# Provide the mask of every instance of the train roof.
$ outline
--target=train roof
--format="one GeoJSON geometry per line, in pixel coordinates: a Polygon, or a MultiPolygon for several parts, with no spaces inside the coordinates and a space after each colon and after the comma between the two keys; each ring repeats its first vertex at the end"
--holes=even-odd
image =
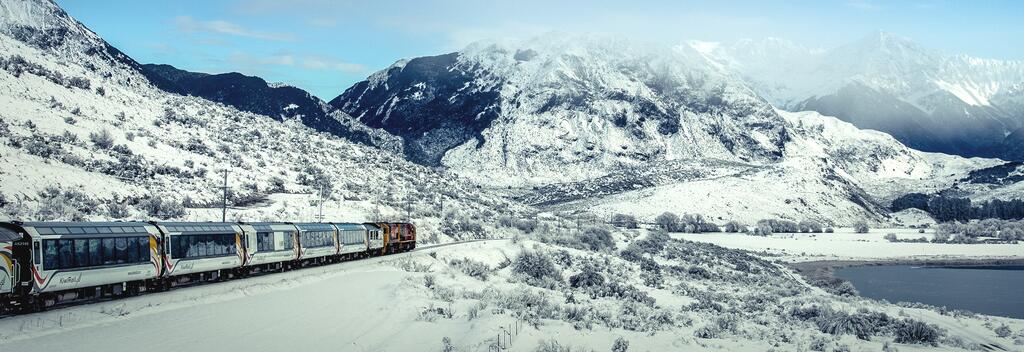
{"type": "Polygon", "coordinates": [[[144,222],[26,222],[14,224],[23,228],[33,228],[41,235],[54,235],[71,236],[80,235],[87,236],[99,234],[150,234],[146,227],[152,225],[144,222]]]}
{"type": "Polygon", "coordinates": [[[301,231],[335,231],[335,227],[328,223],[292,223],[301,231]]]}
{"type": "Polygon", "coordinates": [[[254,222],[250,223],[241,223],[244,225],[249,225],[253,227],[255,231],[260,232],[285,231],[295,231],[296,229],[294,225],[282,222],[254,222]]]}
{"type": "Polygon", "coordinates": [[[157,224],[165,227],[167,231],[174,232],[203,233],[224,233],[228,232],[232,233],[236,232],[234,223],[212,222],[161,222],[157,224]]]}
{"type": "Polygon", "coordinates": [[[362,224],[352,223],[331,223],[335,226],[340,230],[366,230],[366,226],[362,224]]]}
{"type": "Polygon", "coordinates": [[[1,226],[3,225],[8,225],[0,223],[0,241],[6,242],[10,242],[18,240],[22,238],[23,236],[19,234],[19,233],[12,229],[7,226],[1,226]]]}

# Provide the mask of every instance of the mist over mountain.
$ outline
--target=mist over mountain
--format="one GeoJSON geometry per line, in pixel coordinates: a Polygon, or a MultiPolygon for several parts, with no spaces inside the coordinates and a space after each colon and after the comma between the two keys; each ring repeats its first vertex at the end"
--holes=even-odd
{"type": "Polygon", "coordinates": [[[887,132],[912,148],[968,156],[999,157],[1018,160],[1021,150],[1008,137],[1024,126],[1024,107],[1021,103],[1024,80],[1024,61],[984,59],[963,55],[948,55],[925,48],[906,38],[884,32],[876,32],[858,41],[829,50],[812,50],[781,39],[747,40],[730,44],[694,43],[708,58],[739,74],[759,93],[778,107],[793,111],[811,110],[838,117],[859,127],[887,132]]]}

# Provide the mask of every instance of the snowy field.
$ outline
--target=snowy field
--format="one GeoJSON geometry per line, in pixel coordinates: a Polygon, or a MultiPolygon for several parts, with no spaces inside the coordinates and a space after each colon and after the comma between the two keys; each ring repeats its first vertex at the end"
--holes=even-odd
{"type": "MultiPolygon", "coordinates": [[[[1024,333],[1024,321],[996,317],[948,315],[927,309],[902,307],[855,297],[840,298],[802,284],[792,273],[769,262],[707,246],[678,243],[682,251],[666,247],[664,253],[690,253],[691,257],[656,256],[666,275],[655,283],[648,282],[649,272],[608,253],[574,249],[526,240],[492,240],[424,249],[417,252],[192,287],[122,299],[0,319],[0,351],[137,351],[142,344],[147,351],[234,351],[241,347],[254,351],[439,351],[447,337],[453,351],[488,351],[504,333],[502,345],[513,351],[537,351],[539,346],[556,343],[573,351],[607,351],[619,337],[629,342],[629,351],[717,350],[728,351],[807,350],[809,346],[847,347],[851,351],[877,351],[890,344],[902,351],[955,350],[980,344],[996,343],[1013,351],[1015,334],[1008,339],[996,337],[992,329],[1005,325],[1018,335],[1024,333]],[[900,319],[918,319],[946,330],[940,345],[892,344],[891,337],[879,336],[863,341],[851,335],[826,335],[791,317],[793,309],[815,305],[846,313],[866,309],[900,319]],[[547,288],[516,275],[511,263],[527,251],[551,255],[560,266],[564,281],[547,288]],[[609,279],[606,286],[628,287],[624,296],[606,296],[600,288],[570,288],[564,283],[585,267],[593,267],[609,279]],[[738,275],[722,263],[747,263],[758,270],[738,275]],[[484,264],[487,270],[474,273],[458,263],[467,261],[484,264]],[[144,342],[154,336],[160,343],[144,342]],[[674,268],[691,268],[679,274],[674,268]]],[[[632,242],[619,237],[614,246],[621,248],[632,242]]]]}
{"type": "Polygon", "coordinates": [[[856,234],[852,228],[837,228],[835,233],[781,233],[765,237],[731,233],[706,233],[700,234],[678,233],[670,234],[674,238],[715,244],[723,247],[762,252],[780,256],[784,261],[795,262],[830,260],[880,260],[903,259],[1017,259],[1024,258],[1024,244],[946,244],[924,243],[892,243],[883,238],[886,234],[893,233],[900,239],[932,238],[932,229],[922,234],[916,229],[872,229],[867,234],[856,234]]]}

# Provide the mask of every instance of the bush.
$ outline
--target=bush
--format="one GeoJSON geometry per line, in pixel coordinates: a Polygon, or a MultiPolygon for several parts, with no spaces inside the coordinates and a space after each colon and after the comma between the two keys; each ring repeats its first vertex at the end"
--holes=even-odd
{"type": "Polygon", "coordinates": [[[867,223],[863,221],[858,221],[854,223],[853,227],[855,232],[858,233],[868,233],[869,231],[869,227],[867,223]]]}
{"type": "Polygon", "coordinates": [[[732,233],[738,233],[747,232],[747,227],[737,221],[729,221],[725,226],[725,232],[732,233]]]}
{"type": "Polygon", "coordinates": [[[763,219],[758,222],[754,233],[764,236],[770,235],[774,233],[795,233],[800,232],[800,227],[796,222],[779,219],[763,219]]]}
{"type": "Polygon", "coordinates": [[[825,229],[825,233],[834,233],[834,228],[830,227],[828,227],[825,229]]]}
{"type": "Polygon", "coordinates": [[[459,269],[468,276],[476,278],[482,281],[486,281],[492,269],[487,264],[466,258],[464,259],[454,259],[449,262],[450,265],[459,269]]]}
{"type": "Polygon", "coordinates": [[[656,225],[660,228],[666,231],[671,232],[677,232],[680,230],[679,221],[679,217],[673,213],[669,212],[665,212],[658,216],[655,220],[656,225]]]}
{"type": "Polygon", "coordinates": [[[869,322],[865,317],[858,315],[852,315],[842,312],[832,312],[829,314],[818,318],[817,325],[821,332],[836,335],[841,335],[848,334],[856,336],[858,339],[869,340],[874,330],[869,322]]]}
{"type": "Polygon", "coordinates": [[[904,319],[895,323],[893,331],[895,337],[894,342],[901,343],[925,344],[927,345],[936,346],[941,333],[935,328],[920,321],[909,319],[904,319]]]}
{"type": "Polygon", "coordinates": [[[885,239],[890,242],[898,242],[899,240],[896,235],[895,233],[889,233],[885,235],[884,238],[885,239]]]}
{"type": "Polygon", "coordinates": [[[523,250],[515,259],[512,264],[512,272],[523,276],[529,284],[536,286],[547,287],[552,282],[562,283],[562,275],[549,255],[540,251],[523,250]]]}
{"type": "Polygon", "coordinates": [[[607,249],[614,249],[615,245],[614,240],[611,234],[607,229],[596,227],[591,227],[584,230],[580,237],[580,241],[587,246],[588,249],[595,251],[601,251],[607,249]]]}
{"type": "Polygon", "coordinates": [[[618,337],[614,342],[612,348],[611,347],[611,352],[627,352],[629,344],[628,341],[621,337],[618,337]]]}
{"type": "Polygon", "coordinates": [[[587,266],[578,274],[570,276],[569,281],[571,287],[576,288],[585,288],[601,286],[605,284],[605,278],[599,273],[591,267],[587,266]]]}
{"type": "Polygon", "coordinates": [[[624,228],[631,229],[635,229],[639,228],[637,219],[634,216],[625,214],[614,214],[612,217],[611,222],[614,226],[624,228]]]}
{"type": "Polygon", "coordinates": [[[160,197],[151,197],[143,199],[138,206],[152,216],[162,219],[170,219],[183,217],[186,213],[182,203],[174,201],[166,201],[160,197]]]}
{"type": "Polygon", "coordinates": [[[98,132],[93,132],[89,134],[90,141],[97,147],[103,149],[110,149],[114,144],[113,136],[111,134],[107,129],[103,129],[98,132]]]}
{"type": "Polygon", "coordinates": [[[815,221],[810,220],[806,220],[799,223],[798,227],[799,227],[800,232],[807,233],[823,233],[823,228],[821,224],[815,221]]]}

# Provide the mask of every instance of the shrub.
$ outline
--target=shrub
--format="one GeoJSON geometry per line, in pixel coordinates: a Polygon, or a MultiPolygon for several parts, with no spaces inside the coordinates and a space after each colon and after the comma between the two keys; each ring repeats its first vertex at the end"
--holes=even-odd
{"type": "Polygon", "coordinates": [[[669,232],[677,232],[680,230],[679,221],[679,217],[673,213],[669,212],[665,212],[658,216],[655,220],[656,225],[660,228],[669,232]]]}
{"type": "Polygon", "coordinates": [[[1006,325],[1005,324],[1001,324],[1001,325],[994,330],[994,331],[997,335],[998,336],[1002,338],[1006,338],[1010,336],[1012,333],[1011,329],[1006,325]]]}
{"type": "Polygon", "coordinates": [[[889,233],[885,235],[884,238],[885,239],[890,242],[898,242],[899,240],[896,235],[895,233],[889,233]]]}
{"type": "Polygon", "coordinates": [[[893,331],[895,337],[894,341],[898,343],[904,343],[923,344],[935,346],[941,334],[936,328],[917,320],[909,319],[904,319],[895,323],[893,331]]]}
{"type": "Polygon", "coordinates": [[[725,232],[734,233],[747,232],[747,227],[737,221],[729,221],[725,226],[725,232]]]}
{"type": "Polygon", "coordinates": [[[825,233],[834,233],[834,228],[830,227],[828,227],[825,229],[825,233]]]}
{"type": "Polygon", "coordinates": [[[858,315],[852,315],[842,312],[832,312],[824,316],[819,317],[817,321],[817,326],[821,332],[836,335],[842,335],[847,334],[854,335],[859,339],[868,340],[873,332],[870,322],[862,316],[858,315]]]}
{"type": "Polygon", "coordinates": [[[466,258],[464,259],[454,259],[449,262],[450,265],[459,269],[468,276],[476,278],[482,281],[486,281],[490,273],[491,269],[487,264],[466,258]]]}
{"type": "Polygon", "coordinates": [[[98,132],[93,132],[89,134],[90,141],[97,147],[103,149],[110,149],[114,144],[113,136],[111,134],[107,129],[103,129],[98,132]]]}
{"type": "Polygon", "coordinates": [[[515,259],[512,264],[512,272],[523,276],[529,284],[536,286],[540,286],[547,287],[549,283],[554,282],[560,283],[562,280],[562,275],[549,255],[540,251],[523,250],[515,259]]]}
{"type": "Polygon", "coordinates": [[[611,352],[627,352],[629,344],[628,341],[621,337],[618,337],[614,342],[612,348],[611,347],[611,352]]]}
{"type": "Polygon", "coordinates": [[[800,232],[800,227],[796,222],[779,219],[763,219],[758,222],[754,233],[760,232],[759,234],[763,236],[771,235],[773,233],[795,233],[800,232]]]}
{"type": "Polygon", "coordinates": [[[587,246],[588,249],[595,251],[601,251],[607,249],[614,249],[615,245],[614,240],[611,234],[607,229],[596,227],[591,227],[584,230],[580,237],[580,241],[587,246]]]}
{"type": "Polygon", "coordinates": [[[868,224],[864,221],[858,221],[854,223],[853,227],[855,232],[858,233],[867,233],[869,232],[869,228],[868,224]]]}
{"type": "Polygon", "coordinates": [[[605,281],[604,277],[590,266],[587,266],[578,274],[570,276],[569,281],[571,287],[576,288],[585,288],[605,285],[605,281]]]}
{"type": "Polygon", "coordinates": [[[614,214],[612,217],[611,222],[614,226],[624,228],[631,229],[635,229],[639,227],[637,219],[634,216],[625,214],[614,214]]]}
{"type": "Polygon", "coordinates": [[[821,224],[815,221],[811,220],[806,220],[799,223],[798,227],[799,227],[800,232],[807,233],[819,233],[823,232],[823,228],[821,224]]]}
{"type": "Polygon", "coordinates": [[[151,197],[143,199],[139,204],[139,207],[154,217],[165,219],[179,218],[184,216],[186,212],[182,203],[174,201],[166,201],[160,197],[151,197]]]}

